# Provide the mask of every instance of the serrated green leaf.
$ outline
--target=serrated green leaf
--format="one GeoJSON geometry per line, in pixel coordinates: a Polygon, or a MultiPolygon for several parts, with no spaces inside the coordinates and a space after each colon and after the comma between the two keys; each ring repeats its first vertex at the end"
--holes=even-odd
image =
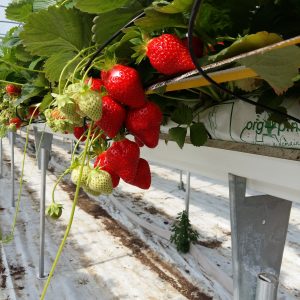
{"type": "Polygon", "coordinates": [[[141,27],[144,31],[151,32],[171,27],[186,28],[187,28],[184,18],[182,14],[167,14],[161,13],[152,8],[147,8],[149,9],[145,9],[146,16],[141,18],[136,21],[135,20],[135,25],[141,27]]]}
{"type": "Polygon", "coordinates": [[[107,13],[103,13],[98,16],[94,19],[94,25],[92,29],[94,34],[94,41],[99,44],[101,44],[106,41],[109,37],[122,27],[136,15],[138,11],[141,11],[142,7],[139,3],[135,3],[135,4],[129,7],[125,8],[116,9],[107,13]],[[115,20],[112,23],[111,20],[115,20]]]}
{"type": "Polygon", "coordinates": [[[30,62],[32,61],[32,57],[25,49],[22,45],[18,45],[15,49],[15,53],[16,59],[22,62],[30,62]]]}
{"type": "Polygon", "coordinates": [[[177,13],[182,13],[190,10],[191,7],[194,1],[192,0],[175,0],[170,3],[171,4],[165,5],[166,2],[164,1],[154,1],[153,3],[153,7],[158,11],[164,13],[172,14],[177,13]]]}
{"type": "Polygon", "coordinates": [[[173,140],[178,144],[180,148],[183,148],[185,140],[185,139],[187,132],[187,128],[179,127],[174,127],[169,129],[169,134],[172,140],[173,140]]]}
{"type": "Polygon", "coordinates": [[[191,142],[193,145],[198,147],[204,145],[206,142],[208,137],[207,132],[203,123],[194,123],[190,128],[190,138],[191,142]]]}
{"type": "MultiPolygon", "coordinates": [[[[53,55],[49,58],[46,61],[44,65],[45,74],[47,79],[52,82],[58,81],[60,77],[60,75],[63,69],[69,61],[73,59],[75,55],[74,52],[70,51],[62,51],[53,55]]],[[[64,73],[62,77],[63,80],[67,78],[75,67],[80,61],[82,59],[78,58],[77,60],[73,61],[73,63],[68,66],[64,73]]]]}
{"type": "Polygon", "coordinates": [[[28,1],[24,0],[23,1],[19,1],[18,3],[13,2],[10,4],[8,6],[5,11],[7,19],[19,22],[26,22],[30,14],[32,13],[33,9],[32,0],[28,1]]]}
{"type": "Polygon", "coordinates": [[[104,13],[114,10],[118,8],[125,7],[129,4],[133,3],[133,1],[131,0],[113,0],[107,1],[101,0],[103,1],[87,0],[80,0],[76,3],[75,7],[80,10],[84,12],[93,13],[93,14],[104,13]]]}
{"type": "Polygon", "coordinates": [[[172,113],[171,118],[171,120],[181,125],[184,124],[188,125],[192,123],[193,119],[193,113],[192,109],[187,106],[183,105],[181,105],[172,113]]]}
{"type": "Polygon", "coordinates": [[[269,33],[265,31],[261,31],[254,34],[247,35],[242,37],[238,39],[228,47],[224,49],[215,55],[209,57],[209,60],[214,61],[220,61],[220,60],[235,56],[239,54],[248,52],[257,49],[276,43],[282,41],[282,38],[278,35],[274,33],[269,33]]]}
{"type": "Polygon", "coordinates": [[[44,89],[40,87],[37,87],[29,83],[22,85],[22,93],[20,97],[14,102],[14,105],[17,106],[22,103],[34,97],[39,95],[40,93],[44,91],[44,89]]]}
{"type": "Polygon", "coordinates": [[[67,9],[63,7],[58,8],[56,7],[49,7],[49,9],[40,11],[32,15],[28,22],[24,25],[24,29],[20,35],[27,50],[31,52],[33,55],[46,56],[50,56],[62,51],[71,52],[69,51],[78,52],[84,48],[89,46],[91,39],[92,16],[82,13],[75,9],[67,9]]]}
{"type": "Polygon", "coordinates": [[[260,87],[262,80],[259,80],[255,78],[245,78],[247,79],[243,79],[234,81],[234,85],[238,88],[242,90],[247,92],[251,92],[255,90],[259,87],[260,87]]]}
{"type": "Polygon", "coordinates": [[[33,0],[33,11],[37,11],[47,9],[49,7],[54,5],[60,1],[58,0],[33,0]]]}
{"type": "Polygon", "coordinates": [[[298,69],[300,66],[300,48],[296,46],[291,46],[282,48],[269,51],[263,54],[254,55],[244,58],[240,59],[238,62],[243,65],[252,69],[263,79],[267,81],[279,95],[286,91],[289,88],[293,86],[293,80],[298,74],[298,69]]]}
{"type": "Polygon", "coordinates": [[[39,111],[42,112],[46,109],[47,109],[50,104],[53,100],[53,98],[50,93],[49,93],[45,95],[39,107],[39,111]]]}

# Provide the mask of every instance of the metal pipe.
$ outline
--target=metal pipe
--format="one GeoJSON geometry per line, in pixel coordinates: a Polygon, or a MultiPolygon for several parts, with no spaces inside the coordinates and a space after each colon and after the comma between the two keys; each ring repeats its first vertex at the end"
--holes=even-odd
{"type": "Polygon", "coordinates": [[[268,273],[260,273],[258,276],[257,281],[256,296],[255,300],[276,300],[277,298],[278,281],[277,277],[272,274],[268,273]]]}
{"type": "Polygon", "coordinates": [[[183,180],[183,175],[182,177],[183,173],[183,172],[184,171],[180,170],[180,178],[179,185],[178,186],[179,190],[183,190],[184,191],[185,190],[183,180]]]}
{"type": "Polygon", "coordinates": [[[12,184],[11,191],[11,199],[12,207],[15,207],[15,180],[14,165],[15,161],[14,156],[14,152],[15,136],[15,132],[10,131],[11,150],[11,186],[12,184]]]}
{"type": "Polygon", "coordinates": [[[2,145],[3,147],[2,142],[2,138],[0,138],[0,178],[3,178],[3,160],[2,162],[3,156],[3,152],[2,152],[3,150],[2,145]]]}
{"type": "Polygon", "coordinates": [[[44,148],[41,148],[40,152],[41,158],[41,185],[40,206],[40,241],[39,262],[39,272],[38,276],[40,280],[46,277],[44,273],[44,259],[45,237],[45,207],[46,185],[46,168],[47,160],[46,155],[47,155],[46,151],[48,151],[44,148]]]}
{"type": "Polygon", "coordinates": [[[186,180],[186,186],[185,203],[185,209],[188,215],[189,215],[189,210],[190,194],[190,173],[188,170],[186,177],[187,175],[186,180]]]}

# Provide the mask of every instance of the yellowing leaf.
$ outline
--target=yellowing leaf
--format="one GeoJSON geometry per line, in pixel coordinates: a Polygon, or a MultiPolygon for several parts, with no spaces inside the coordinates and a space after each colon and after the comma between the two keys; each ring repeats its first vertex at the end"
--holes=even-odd
{"type": "Polygon", "coordinates": [[[280,95],[284,92],[289,88],[293,86],[293,80],[298,74],[298,69],[300,66],[300,48],[296,46],[290,46],[283,48],[277,49],[261,54],[251,56],[238,60],[239,63],[254,70],[260,77],[266,81],[272,86],[276,93],[280,95]]]}

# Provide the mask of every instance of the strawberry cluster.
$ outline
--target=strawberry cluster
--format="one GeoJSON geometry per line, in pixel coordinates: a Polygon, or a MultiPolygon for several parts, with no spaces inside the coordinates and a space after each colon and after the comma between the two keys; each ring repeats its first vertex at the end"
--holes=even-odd
{"type": "MultiPolygon", "coordinates": [[[[95,195],[102,194],[109,194],[119,183],[121,179],[125,182],[143,189],[148,189],[151,184],[151,174],[148,162],[140,157],[140,147],[155,148],[158,144],[161,124],[163,117],[160,107],[146,96],[139,72],[133,67],[118,63],[114,60],[106,59],[103,67],[98,78],[89,78],[66,85],[62,92],[61,87],[59,94],[51,93],[54,99],[43,114],[49,127],[54,131],[65,133],[73,132],[75,137],[82,142],[86,141],[89,125],[91,121],[95,125],[91,130],[91,138],[89,148],[89,157],[95,157],[94,169],[85,164],[82,184],[83,188],[88,192],[95,195]],[[133,136],[132,141],[125,136],[129,134],[133,136]]],[[[146,57],[149,62],[158,73],[169,76],[189,71],[195,68],[186,45],[186,41],[182,40],[174,34],[164,34],[160,36],[151,38],[147,37],[141,39],[136,49],[137,63],[146,57]]],[[[10,109],[5,109],[8,115],[0,114],[0,119],[12,128],[17,129],[22,125],[24,120],[38,117],[39,112],[32,106],[27,107],[27,111],[20,114],[22,121],[16,114],[15,109],[12,104],[10,109]]],[[[11,103],[21,95],[22,91],[20,86],[10,84],[6,86],[5,92],[11,103]]],[[[79,166],[72,165],[72,181],[77,184],[79,172],[79,166]]]]}
{"type": "MultiPolygon", "coordinates": [[[[57,106],[49,112],[45,113],[49,124],[54,129],[62,131],[73,131],[75,136],[83,142],[86,138],[87,125],[83,118],[94,121],[93,136],[101,134],[100,151],[94,151],[96,157],[93,170],[89,165],[84,166],[82,185],[85,191],[95,195],[110,193],[119,183],[121,178],[124,182],[147,190],[151,184],[151,176],[149,164],[146,160],[140,157],[140,147],[156,148],[159,141],[160,127],[163,117],[160,107],[146,96],[139,73],[135,68],[114,62],[109,63],[101,70],[99,78],[88,78],[82,83],[76,83],[70,84],[62,95],[53,94],[57,106]],[[124,136],[131,134],[135,140],[130,140],[124,136]]],[[[184,42],[174,35],[164,34],[158,37],[148,40],[144,46],[144,53],[155,70],[165,75],[173,75],[194,69],[194,65],[184,42]]],[[[76,185],[78,180],[78,167],[72,171],[72,180],[76,185]]]]}

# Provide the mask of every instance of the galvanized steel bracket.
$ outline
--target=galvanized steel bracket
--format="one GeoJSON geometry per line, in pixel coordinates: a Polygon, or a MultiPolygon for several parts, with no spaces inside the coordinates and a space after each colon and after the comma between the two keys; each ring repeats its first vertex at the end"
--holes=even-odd
{"type": "Polygon", "coordinates": [[[257,275],[262,272],[266,272],[274,275],[279,278],[280,271],[284,247],[288,226],[290,213],[292,202],[271,196],[265,195],[246,197],[246,178],[229,174],[230,211],[231,219],[232,247],[233,278],[234,286],[234,300],[255,300],[257,280],[257,275]]]}

